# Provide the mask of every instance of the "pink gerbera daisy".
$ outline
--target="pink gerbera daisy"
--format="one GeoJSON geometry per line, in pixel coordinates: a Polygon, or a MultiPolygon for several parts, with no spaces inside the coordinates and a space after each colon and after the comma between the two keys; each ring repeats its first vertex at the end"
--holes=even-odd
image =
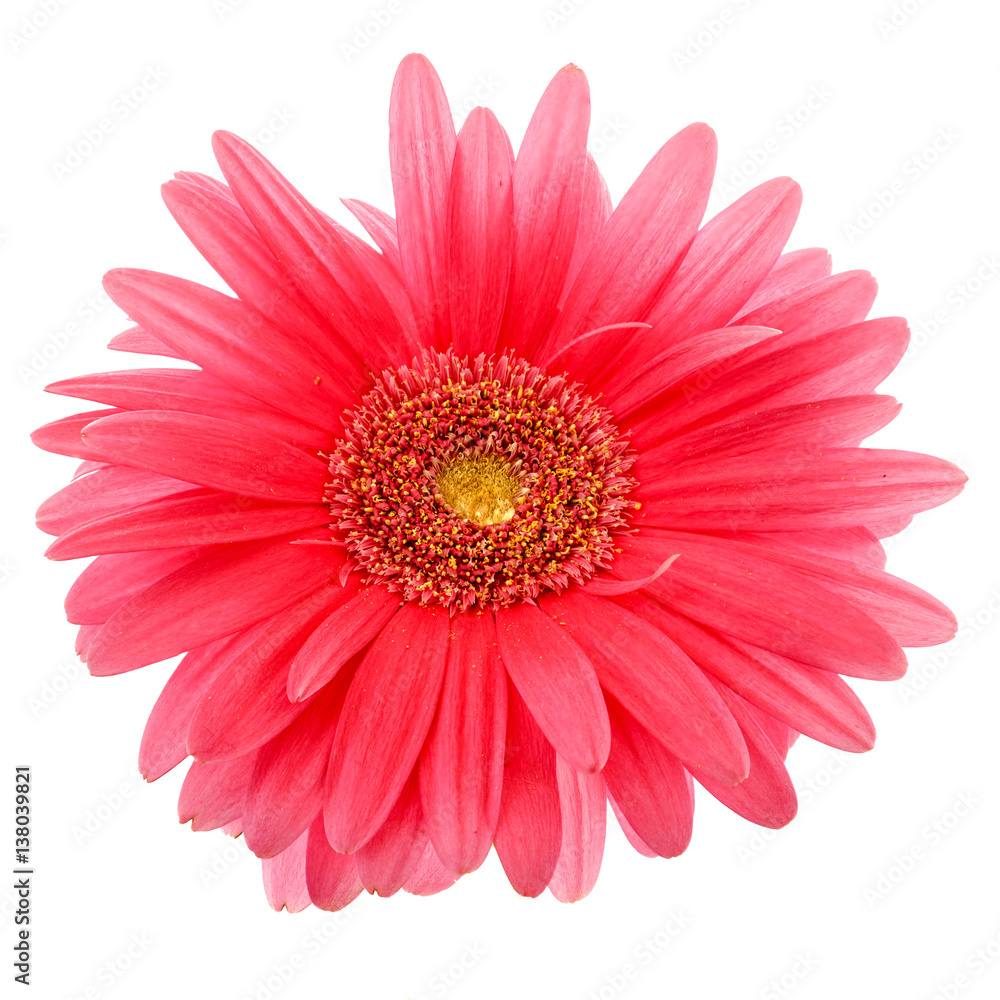
{"type": "Polygon", "coordinates": [[[693,780],[740,815],[771,828],[789,822],[797,803],[783,760],[798,733],[851,752],[872,746],[874,726],[843,676],[895,680],[907,666],[902,649],[950,640],[956,621],[937,600],[885,572],[881,538],[958,493],[966,477],[952,464],[920,454],[858,447],[897,414],[898,403],[873,391],[902,357],[909,333],[902,318],[867,319],[876,284],[865,271],[830,274],[830,256],[820,248],[781,253],[799,209],[800,188],[786,177],[762,183],[699,229],[713,180],[715,137],[703,123],[686,128],[662,146],[615,209],[588,149],[589,87],[578,67],[561,69],[541,98],[517,155],[492,113],[476,108],[457,135],[439,78],[421,55],[401,62],[390,103],[390,154],[396,218],[360,201],[346,202],[378,250],[311,205],[253,148],[227,132],[214,137],[224,181],[184,172],[163,187],[169,211],[235,295],[152,271],[114,270],[104,279],[107,292],[137,325],[112,340],[112,348],[194,363],[69,378],[48,389],[110,406],[65,418],[35,433],[40,447],[84,460],[75,479],[38,512],[55,560],[93,556],[65,603],[91,673],[113,675],[184,653],[147,722],[139,763],[150,781],[192,756],[180,799],[180,820],[238,834],[261,859],[272,906],[342,908],[361,891],[435,893],[480,865],[493,845],[515,890],[575,901],[592,889],[601,861],[609,801],[630,843],[646,855],[677,856],[692,836],[693,780]]]}

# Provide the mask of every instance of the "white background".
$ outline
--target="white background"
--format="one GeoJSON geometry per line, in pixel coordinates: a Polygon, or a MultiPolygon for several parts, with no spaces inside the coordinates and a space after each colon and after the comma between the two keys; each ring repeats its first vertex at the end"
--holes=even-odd
{"type": "MultiPolygon", "coordinates": [[[[998,222],[998,7],[984,0],[880,0],[739,0],[700,2],[394,0],[382,26],[370,19],[388,0],[163,0],[64,0],[46,25],[40,1],[4,0],[0,21],[3,107],[0,203],[4,418],[0,596],[4,630],[3,775],[26,763],[34,767],[34,995],[43,997],[384,998],[765,998],[992,998],[1000,993],[998,742],[997,386],[998,222]],[[691,849],[675,861],[641,859],[611,823],[602,877],[591,897],[573,906],[515,896],[495,859],[438,898],[362,898],[337,921],[314,908],[293,917],[266,907],[257,860],[219,832],[195,835],[175,822],[182,768],[147,787],[132,770],[145,718],[172,665],[163,664],[111,679],[93,679],[75,665],[61,604],[79,564],[47,563],[31,517],[39,502],[66,482],[75,463],[30,448],[28,430],[72,411],[70,402],[41,392],[47,381],[131,364],[102,345],[126,323],[99,295],[101,274],[113,266],[142,266],[218,283],[161,206],[157,186],[178,169],[212,170],[210,132],[223,126],[257,142],[307,196],[346,222],[338,197],[354,195],[391,209],[386,143],[389,88],[399,58],[416,49],[434,61],[458,116],[480,97],[519,142],[535,102],[556,69],[571,60],[586,69],[593,93],[593,150],[617,200],[661,142],[692,120],[707,120],[720,134],[720,180],[710,210],[718,211],[749,183],[788,173],[804,185],[804,207],[790,247],[829,246],[837,269],[869,268],[881,283],[874,315],[907,315],[919,345],[884,386],[905,408],[876,443],[938,454],[962,465],[972,480],[960,499],[928,514],[891,543],[889,569],[937,594],[968,624],[948,652],[912,651],[909,677],[893,685],[857,682],[880,732],[875,750],[854,758],[802,740],[789,757],[802,799],[799,818],[770,839],[701,794],[691,849]],[[100,145],[69,172],[53,167],[103,117],[115,123],[100,145]],[[121,118],[119,94],[166,77],[121,118]],[[462,979],[443,978],[464,953],[462,979]],[[24,16],[44,24],[28,39],[24,16]],[[353,44],[366,21],[375,37],[353,44]],[[895,180],[894,203],[878,205],[895,180]]],[[[10,979],[11,892],[0,888],[5,981],[10,979]]],[[[13,843],[12,805],[0,839],[4,869],[13,843]]]]}

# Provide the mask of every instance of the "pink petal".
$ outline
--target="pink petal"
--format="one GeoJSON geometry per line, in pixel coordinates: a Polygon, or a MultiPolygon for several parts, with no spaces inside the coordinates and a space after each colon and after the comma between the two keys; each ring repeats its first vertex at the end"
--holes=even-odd
{"type": "Polygon", "coordinates": [[[832,259],[827,250],[820,248],[806,248],[782,254],[766,277],[758,286],[744,307],[744,313],[749,313],[761,306],[787,298],[793,293],[804,287],[830,275],[832,270],[832,259]]]}
{"type": "Polygon", "coordinates": [[[272,436],[252,431],[235,422],[190,414],[151,410],[119,413],[88,423],[81,433],[86,443],[107,460],[160,473],[225,492],[263,499],[315,504],[322,501],[329,469],[322,461],[272,436]]]}
{"type": "MultiPolygon", "coordinates": [[[[864,395],[822,400],[772,409],[762,409],[722,423],[714,423],[674,437],[657,447],[644,451],[637,461],[644,468],[649,469],[682,462],[719,461],[759,452],[795,449],[818,449],[856,444],[889,423],[902,407],[890,396],[864,395]]],[[[633,473],[640,482],[645,481],[641,470],[633,473]]]]}
{"type": "Polygon", "coordinates": [[[449,185],[456,145],[455,129],[450,108],[438,75],[424,55],[410,54],[400,64],[392,86],[389,117],[389,148],[402,274],[414,306],[424,343],[444,347],[447,339],[447,277],[449,185]]]}
{"type": "Polygon", "coordinates": [[[404,606],[372,643],[352,683],[331,752],[326,785],[324,813],[328,840],[336,850],[355,851],[369,840],[387,818],[415,764],[435,712],[444,671],[447,644],[448,618],[440,609],[427,609],[411,602],[404,606]]]}
{"type": "Polygon", "coordinates": [[[269,904],[278,912],[285,908],[290,913],[301,912],[311,904],[306,883],[306,857],[308,833],[304,832],[297,840],[277,856],[265,859],[262,864],[265,893],[269,904]]]}
{"type": "Polygon", "coordinates": [[[155,500],[90,521],[66,533],[49,547],[45,556],[55,560],[107,553],[248,541],[300,532],[329,523],[331,514],[325,505],[287,505],[199,490],[185,494],[155,500]]]}
{"type": "Polygon", "coordinates": [[[686,255],[650,314],[649,320],[654,326],[651,339],[659,332],[668,342],[677,342],[701,330],[718,327],[732,320],[750,294],[771,270],[792,230],[801,204],[801,188],[788,177],[779,177],[755,187],[714,217],[699,231],[686,255]]]}
{"type": "Polygon", "coordinates": [[[475,356],[484,351],[490,355],[495,349],[506,301],[511,264],[513,228],[512,164],[507,137],[493,114],[484,108],[475,108],[467,117],[458,138],[450,184],[448,240],[448,276],[452,345],[457,355],[475,356]]]}
{"type": "Polygon", "coordinates": [[[584,652],[551,618],[537,607],[525,602],[499,610],[496,615],[499,650],[505,667],[542,731],[561,757],[576,769],[587,772],[599,771],[607,759],[610,736],[606,707],[593,667],[584,652]]]}
{"type": "Polygon", "coordinates": [[[68,485],[45,501],[39,508],[36,515],[38,527],[47,533],[57,535],[94,520],[174,494],[192,491],[191,484],[157,474],[120,466],[105,466],[77,477],[68,485]]]}
{"type": "MultiPolygon", "coordinates": [[[[543,358],[550,358],[582,333],[614,323],[646,319],[671,272],[689,248],[708,201],[715,165],[717,146],[713,131],[699,122],[682,130],[663,146],[644,169],[601,230],[545,343],[543,358]]],[[[570,360],[575,377],[589,377],[599,370],[621,343],[620,332],[591,338],[573,351],[570,360]],[[609,346],[606,336],[617,337],[609,346]]]]}
{"type": "Polygon", "coordinates": [[[229,640],[221,640],[201,647],[187,654],[173,672],[161,692],[146,723],[139,752],[139,769],[147,781],[154,781],[188,757],[187,732],[194,712],[215,678],[226,663],[225,653],[229,640]]]}
{"type": "Polygon", "coordinates": [[[678,759],[658,740],[615,701],[610,707],[612,730],[612,748],[604,774],[608,791],[620,815],[627,823],[626,835],[631,831],[655,855],[674,858],[685,851],[692,836],[694,801],[691,778],[678,759]]]}
{"type": "Polygon", "coordinates": [[[568,631],[587,654],[597,671],[602,686],[690,767],[729,783],[739,782],[746,775],[747,757],[737,726],[704,675],[674,643],[646,621],[612,601],[574,590],[555,598],[544,597],[539,605],[568,631]]]}
{"type": "Polygon", "coordinates": [[[343,909],[361,893],[363,887],[357,869],[355,855],[335,852],[326,840],[323,817],[318,815],[308,830],[306,860],[306,884],[311,901],[321,909],[332,911],[343,909]]]}
{"type": "Polygon", "coordinates": [[[233,198],[215,194],[189,182],[171,181],[163,186],[162,193],[167,207],[190,240],[241,300],[277,327],[315,346],[338,371],[346,374],[352,379],[364,375],[360,359],[339,337],[329,335],[329,327],[318,313],[290,286],[285,272],[254,229],[253,225],[233,198]]]}
{"type": "Polygon", "coordinates": [[[628,366],[609,373],[603,384],[603,389],[616,416],[623,419],[666,390],[692,379],[695,383],[684,385],[684,402],[705,388],[724,371],[744,359],[743,350],[775,337],[780,332],[768,327],[731,326],[703,332],[678,343],[667,345],[662,352],[643,362],[632,354],[628,366]]]}
{"type": "Polygon", "coordinates": [[[716,684],[717,688],[738,721],[750,754],[750,774],[744,781],[735,786],[723,785],[698,777],[699,782],[715,797],[733,811],[756,824],[775,829],[785,826],[794,818],[797,810],[797,801],[794,786],[784,766],[781,755],[771,743],[739,696],[727,690],[723,684],[716,684]]]}
{"type": "MultiPolygon", "coordinates": [[[[350,235],[307,201],[259,152],[233,134],[219,131],[213,137],[213,149],[220,166],[244,211],[285,272],[286,276],[331,328],[331,335],[340,339],[345,358],[354,350],[369,364],[378,367],[408,340],[384,294],[359,257],[350,235]]],[[[355,379],[348,370],[347,384],[355,379]]]]}
{"type": "Polygon", "coordinates": [[[849,527],[898,516],[907,516],[942,504],[959,493],[968,478],[953,464],[930,456],[890,450],[829,448],[824,450],[792,451],[786,449],[727,457],[723,463],[712,456],[707,460],[663,467],[660,475],[636,468],[643,484],[635,496],[642,501],[644,522],[649,525],[701,531],[800,531],[849,527]]]}
{"type": "Polygon", "coordinates": [[[575,902],[587,896],[594,887],[600,870],[604,847],[607,809],[607,799],[604,779],[601,774],[584,774],[569,767],[561,758],[557,758],[557,779],[560,801],[562,839],[559,859],[549,886],[554,897],[562,902],[575,902]]]}
{"type": "Polygon", "coordinates": [[[830,671],[817,669],[730,637],[724,640],[709,630],[661,605],[652,610],[656,625],[666,633],[707,673],[711,674],[748,701],[814,739],[842,750],[860,752],[870,749],[874,742],[875,732],[871,719],[856,695],[838,675],[830,671]]]}
{"type": "Polygon", "coordinates": [[[423,854],[403,886],[404,891],[415,895],[426,896],[438,893],[455,884],[458,876],[444,867],[437,855],[431,842],[427,841],[425,845],[423,854]]]}
{"type": "Polygon", "coordinates": [[[99,462],[107,462],[107,457],[82,438],[81,433],[86,426],[98,419],[123,413],[116,409],[101,409],[72,415],[44,425],[31,433],[31,440],[38,448],[54,453],[99,462]]]}
{"type": "Polygon", "coordinates": [[[804,581],[801,575],[765,559],[754,548],[732,540],[679,532],[657,532],[655,540],[648,536],[624,540],[612,572],[627,579],[648,572],[665,551],[681,553],[670,569],[646,589],[657,601],[644,603],[633,597],[615,599],[657,625],[660,605],[705,625],[724,636],[731,636],[807,664],[845,674],[874,679],[896,679],[904,673],[907,661],[896,641],[880,626],[853,605],[813,581],[804,581]]]}
{"type": "Polygon", "coordinates": [[[322,809],[322,791],[327,761],[347,689],[346,683],[330,684],[289,726],[259,749],[249,784],[243,812],[244,835],[248,846],[259,858],[270,858],[282,852],[305,831],[322,809]]]}
{"type": "Polygon", "coordinates": [[[45,391],[87,399],[130,410],[171,410],[208,416],[247,424],[307,450],[330,451],[334,440],[330,430],[322,430],[296,418],[261,406],[260,402],[197,369],[173,369],[161,368],[112,372],[69,379],[46,386],[45,391]]]}
{"type": "Polygon", "coordinates": [[[827,331],[859,323],[866,317],[874,301],[877,289],[876,282],[867,271],[856,270],[844,272],[820,279],[794,292],[785,298],[772,301],[742,315],[735,321],[741,325],[770,326],[804,340],[827,331]]]}
{"type": "Polygon", "coordinates": [[[582,70],[571,64],[560,70],[546,89],[530,121],[515,162],[513,177],[514,211],[514,253],[507,310],[500,347],[516,347],[522,356],[532,357],[553,318],[561,298],[578,230],[585,182],[587,155],[586,147],[590,118],[589,86],[582,70]]]}
{"type": "Polygon", "coordinates": [[[137,326],[134,326],[113,337],[107,345],[109,349],[124,352],[160,356],[181,360],[187,360],[184,356],[147,331],[137,326]]]}
{"type": "Polygon", "coordinates": [[[156,582],[123,605],[108,620],[89,650],[90,671],[101,676],[118,673],[153,663],[230,634],[293,605],[312,594],[337,575],[344,554],[333,546],[292,544],[292,538],[287,537],[231,546],[202,556],[156,582]]]}
{"type": "Polygon", "coordinates": [[[608,188],[592,155],[587,153],[581,209],[576,237],[559,305],[561,309],[600,232],[612,213],[613,206],[608,188]]]}
{"type": "Polygon", "coordinates": [[[402,274],[401,262],[399,256],[398,240],[396,222],[394,218],[376,207],[356,199],[341,199],[343,203],[367,231],[390,265],[397,273],[402,274]]]}
{"type": "Polygon", "coordinates": [[[802,340],[794,334],[774,336],[688,376],[645,406],[630,418],[632,443],[640,452],[678,434],[725,421],[751,418],[756,411],[777,409],[788,405],[869,393],[895,368],[909,340],[905,321],[894,317],[869,321],[802,340]]]}
{"type": "Polygon", "coordinates": [[[556,755],[513,685],[508,686],[507,736],[501,804],[494,841],[499,859],[513,888],[523,896],[537,897],[549,883],[556,868],[562,843],[560,803],[556,771],[556,755]]]}
{"type": "Polygon", "coordinates": [[[213,681],[194,714],[187,735],[187,751],[202,761],[227,759],[257,750],[292,724],[309,707],[309,702],[292,703],[284,696],[290,660],[318,619],[322,617],[339,587],[330,583],[295,605],[232,636],[225,651],[226,664],[213,681]]]}
{"type": "Polygon", "coordinates": [[[180,823],[192,822],[192,830],[197,831],[216,829],[226,825],[240,817],[246,789],[254,763],[254,754],[216,763],[193,762],[186,775],[180,793],[178,807],[180,823]]]}
{"type": "Polygon", "coordinates": [[[156,272],[120,268],[105,275],[104,286],[109,296],[129,315],[185,357],[223,381],[262,402],[325,429],[331,427],[351,395],[339,370],[301,341],[280,330],[259,313],[240,301],[200,284],[156,272]]]}
{"type": "Polygon", "coordinates": [[[333,607],[328,616],[307,639],[293,661],[288,679],[288,696],[290,700],[300,701],[310,696],[330,681],[351,658],[369,645],[389,622],[400,606],[399,598],[380,586],[362,586],[360,590],[344,589],[342,602],[333,607]]]}
{"type": "Polygon", "coordinates": [[[103,625],[117,610],[148,588],[205,553],[203,547],[124,554],[114,554],[96,557],[83,571],[71,587],[66,597],[65,606],[68,620],[74,624],[103,625]]]}
{"type": "Polygon", "coordinates": [[[427,830],[438,856],[451,871],[464,874],[480,867],[490,850],[499,812],[506,726],[506,677],[496,649],[496,629],[491,615],[457,614],[451,621],[446,670],[437,715],[421,755],[419,775],[420,792],[427,830]]]}
{"type": "Polygon", "coordinates": [[[649,847],[636,833],[622,812],[613,798],[609,794],[609,802],[621,829],[629,843],[638,853],[645,857],[654,858],[659,856],[656,851],[649,847]]]}
{"type": "Polygon", "coordinates": [[[919,588],[883,571],[880,564],[872,565],[845,558],[842,551],[831,557],[820,551],[788,547],[784,532],[776,536],[744,537],[745,541],[756,546],[761,557],[797,570],[853,603],[879,623],[903,646],[921,646],[938,645],[954,638],[957,624],[951,611],[940,602],[919,588]]]}
{"type": "Polygon", "coordinates": [[[391,896],[401,889],[415,869],[423,855],[427,839],[423,826],[419,794],[415,775],[408,782],[392,810],[376,833],[356,853],[358,873],[366,890],[384,897],[391,896]]]}

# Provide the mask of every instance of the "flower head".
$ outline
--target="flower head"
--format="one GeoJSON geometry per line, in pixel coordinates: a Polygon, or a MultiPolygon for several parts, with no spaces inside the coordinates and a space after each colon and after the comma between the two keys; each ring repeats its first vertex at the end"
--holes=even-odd
{"type": "Polygon", "coordinates": [[[179,806],[182,822],[239,833],[262,859],[272,906],[341,908],[361,891],[435,893],[480,865],[493,845],[516,891],[577,900],[592,888],[601,862],[608,802],[629,839],[644,855],[676,856],[691,838],[694,781],[750,821],[777,828],[793,818],[796,796],[782,761],[799,733],[851,752],[873,745],[872,722],[841,675],[893,680],[906,670],[902,649],[951,639],[955,619],[937,600],[885,572],[881,539],[960,491],[965,476],[947,461],[858,445],[895,416],[899,405],[874,390],[900,359],[909,335],[903,319],[866,319],[876,288],[867,272],[833,274],[825,250],[782,251],[801,203],[798,186],[784,177],[761,184],[702,226],[715,164],[715,138],[706,125],[690,125],[662,147],[615,208],[586,145],[590,96],[581,70],[561,69],[541,99],[517,155],[493,114],[477,108],[456,135],[442,86],[426,58],[409,55],[398,70],[390,105],[390,151],[396,218],[360,201],[345,202],[372,239],[368,243],[312,205],[253,148],[224,132],[214,142],[224,180],[183,172],[163,187],[168,209],[234,295],[152,271],[112,270],[106,291],[136,324],[109,346],[194,363],[81,376],[48,388],[107,406],[58,421],[35,432],[39,446],[84,460],[75,478],[38,512],[55,560],[95,555],[66,598],[80,653],[94,675],[116,674],[184,653],[146,724],[139,764],[151,781],[192,755],[179,806]]]}

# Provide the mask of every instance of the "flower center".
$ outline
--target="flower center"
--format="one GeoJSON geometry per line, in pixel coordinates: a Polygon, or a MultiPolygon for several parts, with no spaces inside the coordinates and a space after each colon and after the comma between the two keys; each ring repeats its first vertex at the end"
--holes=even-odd
{"type": "Polygon", "coordinates": [[[326,495],[338,530],[360,571],[408,599],[441,604],[458,611],[473,607],[494,609],[587,580],[597,569],[609,567],[614,553],[614,532],[627,528],[627,511],[639,506],[626,498],[636,483],[626,474],[633,463],[626,439],[611,422],[610,414],[563,376],[551,376],[510,355],[459,359],[450,353],[425,354],[410,365],[384,372],[357,409],[345,416],[345,434],[330,456],[331,482],[326,495]]]}
{"type": "Polygon", "coordinates": [[[450,509],[478,527],[483,527],[510,521],[514,516],[516,503],[522,492],[520,479],[512,474],[503,458],[495,454],[461,457],[451,462],[437,473],[436,482],[441,501],[450,509]]]}

